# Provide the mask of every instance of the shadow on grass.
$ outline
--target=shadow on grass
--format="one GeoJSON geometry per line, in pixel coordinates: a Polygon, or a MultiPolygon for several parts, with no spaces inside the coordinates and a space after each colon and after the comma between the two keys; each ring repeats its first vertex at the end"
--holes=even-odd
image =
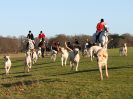
{"type": "Polygon", "coordinates": [[[19,71],[21,72],[16,72],[10,74],[20,74],[25,72],[19,71]]]}
{"type": "Polygon", "coordinates": [[[46,62],[38,63],[37,61],[36,65],[42,65],[47,64],[51,64],[51,62],[46,62]]]}
{"type": "Polygon", "coordinates": [[[45,83],[49,83],[60,82],[69,82],[67,81],[63,81],[59,79],[55,78],[57,79],[53,78],[55,79],[46,79],[34,80],[20,81],[13,83],[0,84],[2,85],[2,86],[7,88],[12,87],[16,86],[14,87],[19,86],[31,86],[36,84],[40,84],[41,82],[45,83]]]}
{"type": "MultiPolygon", "coordinates": [[[[25,65],[24,61],[22,61],[22,64],[18,65],[13,65],[12,68],[15,68],[24,67],[25,65]]],[[[36,62],[38,63],[32,64],[32,66],[37,66],[41,65],[50,64],[50,62],[44,63],[40,63],[36,62]]],[[[0,69],[1,69],[1,68],[0,67],[0,69]]]]}
{"type": "Polygon", "coordinates": [[[19,64],[21,65],[12,65],[11,69],[12,68],[15,68],[24,67],[24,64],[19,64]]]}
{"type": "Polygon", "coordinates": [[[21,75],[14,76],[14,77],[18,78],[25,77],[33,76],[30,74],[25,74],[21,75]]]}
{"type": "Polygon", "coordinates": [[[9,79],[14,77],[17,78],[26,77],[33,76],[31,74],[27,74],[19,75],[14,76],[9,74],[10,75],[6,75],[4,72],[2,75],[2,79],[9,79]]]}
{"type": "Polygon", "coordinates": [[[35,71],[39,70],[43,68],[44,69],[48,68],[51,69],[55,69],[53,68],[58,67],[58,65],[55,65],[51,66],[38,66],[40,67],[36,66],[31,69],[34,71],[35,71]]]}
{"type": "Polygon", "coordinates": [[[82,73],[95,71],[98,71],[98,69],[90,69],[92,70],[87,70],[79,71],[75,71],[71,70],[70,72],[66,73],[59,74],[51,75],[52,76],[67,75],[69,75],[82,73]]]}
{"type": "Polygon", "coordinates": [[[12,62],[13,63],[25,61],[24,60],[23,58],[19,59],[13,59],[12,62]]]}
{"type": "Polygon", "coordinates": [[[113,69],[111,70],[116,69],[120,69],[129,68],[133,68],[133,65],[127,65],[123,66],[115,67],[111,67],[107,68],[110,70],[113,69]]]}
{"type": "MultiPolygon", "coordinates": [[[[99,68],[95,69],[86,70],[78,71],[71,71],[67,73],[58,74],[50,75],[53,76],[65,75],[69,75],[83,73],[88,72],[99,71],[99,68]]],[[[126,65],[126,66],[112,67],[108,68],[108,70],[114,70],[128,68],[133,68],[133,65],[126,65]]],[[[105,69],[105,68],[104,67],[104,69],[105,69]]]]}
{"type": "Polygon", "coordinates": [[[30,80],[29,80],[27,81],[19,81],[14,83],[10,83],[2,84],[2,86],[7,88],[12,87],[16,86],[14,87],[19,86],[21,86],[28,85],[26,86],[31,85],[38,82],[36,81],[38,80],[32,80],[34,81],[30,80]]]}
{"type": "MultiPolygon", "coordinates": [[[[50,69],[55,69],[53,68],[58,67],[58,65],[57,64],[53,65],[49,66],[51,65],[40,64],[42,65],[38,64],[34,66],[33,65],[32,71],[39,71],[41,69],[45,69],[49,68],[50,69]]],[[[47,62],[47,64],[48,64],[48,63],[47,62]]]]}

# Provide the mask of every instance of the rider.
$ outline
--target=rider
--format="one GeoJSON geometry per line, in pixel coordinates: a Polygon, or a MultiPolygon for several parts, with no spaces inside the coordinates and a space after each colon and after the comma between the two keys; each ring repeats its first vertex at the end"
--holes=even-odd
{"type": "Polygon", "coordinates": [[[105,25],[104,19],[101,19],[99,23],[97,24],[96,29],[97,29],[96,32],[96,42],[98,42],[99,37],[101,33],[101,32],[106,31],[107,31],[106,24],[105,25]]]}
{"type": "Polygon", "coordinates": [[[68,41],[67,44],[68,47],[73,50],[74,48],[74,47],[70,41],[68,41]]]}
{"type": "Polygon", "coordinates": [[[75,39],[73,46],[75,48],[79,48],[80,50],[80,44],[78,39],[75,39]]]}
{"type": "MultiPolygon", "coordinates": [[[[32,32],[30,30],[27,36],[28,39],[32,41],[35,46],[34,37],[34,36],[32,32]]],[[[27,42],[26,46],[26,50],[28,48],[29,44],[29,42],[27,42]]]]}
{"type": "Polygon", "coordinates": [[[44,33],[41,31],[40,30],[40,35],[39,33],[38,37],[41,43],[42,40],[46,41],[45,40],[45,36],[46,37],[44,33]]]}
{"type": "Polygon", "coordinates": [[[42,55],[41,55],[43,59],[44,57],[45,45],[44,40],[43,38],[41,42],[40,40],[40,44],[39,42],[38,47],[41,47],[41,51],[42,55]]]}
{"type": "Polygon", "coordinates": [[[34,40],[34,36],[32,32],[30,30],[27,36],[27,38],[32,40],[33,42],[34,40]]]}

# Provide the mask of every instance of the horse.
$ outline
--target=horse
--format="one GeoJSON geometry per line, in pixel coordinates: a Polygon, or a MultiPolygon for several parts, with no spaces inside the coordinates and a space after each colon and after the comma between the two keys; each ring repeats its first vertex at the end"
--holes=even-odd
{"type": "MultiPolygon", "coordinates": [[[[109,33],[105,31],[104,31],[102,33],[101,31],[99,38],[98,39],[99,43],[98,41],[99,45],[100,46],[106,48],[107,48],[108,37],[109,33]]],[[[92,37],[92,42],[95,43],[96,43],[96,37],[97,33],[94,33],[92,37]]]]}

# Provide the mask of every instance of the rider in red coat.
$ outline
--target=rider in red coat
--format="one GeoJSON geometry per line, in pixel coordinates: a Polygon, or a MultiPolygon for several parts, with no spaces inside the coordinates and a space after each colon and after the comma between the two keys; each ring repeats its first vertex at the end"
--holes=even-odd
{"type": "Polygon", "coordinates": [[[45,35],[41,30],[40,33],[38,36],[38,37],[41,43],[42,40],[45,40],[46,36],[45,35]]]}
{"type": "Polygon", "coordinates": [[[96,29],[97,29],[96,32],[96,42],[97,42],[102,31],[103,32],[105,30],[105,26],[104,19],[100,19],[102,20],[97,24],[96,29]]]}

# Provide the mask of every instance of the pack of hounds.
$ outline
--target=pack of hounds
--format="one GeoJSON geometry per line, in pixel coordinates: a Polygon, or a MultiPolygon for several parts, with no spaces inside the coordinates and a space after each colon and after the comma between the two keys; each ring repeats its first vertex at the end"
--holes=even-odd
{"type": "MultiPolygon", "coordinates": [[[[66,41],[63,47],[61,46],[58,47],[58,52],[54,50],[51,50],[51,58],[55,63],[57,55],[59,52],[61,55],[61,66],[66,66],[67,64],[67,60],[69,60],[71,69],[73,70],[75,66],[75,71],[78,71],[78,69],[80,61],[80,50],[78,48],[74,48],[73,50],[67,46],[66,41]]],[[[105,66],[106,79],[107,78],[109,78],[108,69],[108,55],[107,48],[104,48],[104,45],[103,47],[95,45],[91,45],[89,48],[85,49],[84,50],[84,54],[87,54],[88,58],[89,56],[92,62],[95,57],[97,61],[97,65],[99,69],[100,75],[100,80],[103,80],[102,67],[105,66]]],[[[30,72],[31,68],[32,68],[32,64],[35,64],[37,62],[38,58],[42,57],[41,56],[41,48],[39,47],[37,51],[35,49],[29,50],[28,49],[25,53],[24,65],[25,63],[24,70],[26,72],[30,72]]],[[[12,65],[12,63],[10,59],[10,56],[8,55],[6,55],[4,56],[5,74],[9,74],[10,69],[12,65]]],[[[119,50],[120,56],[127,56],[127,45],[125,42],[122,47],[121,46],[119,50]]]]}

